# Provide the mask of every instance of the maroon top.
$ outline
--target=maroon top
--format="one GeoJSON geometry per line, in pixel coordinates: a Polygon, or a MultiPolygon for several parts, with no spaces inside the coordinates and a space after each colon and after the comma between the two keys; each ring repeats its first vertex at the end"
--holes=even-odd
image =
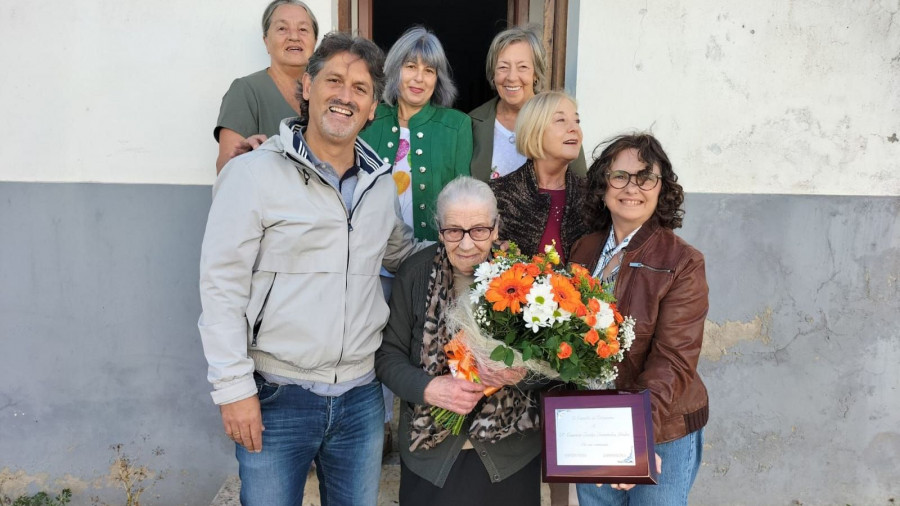
{"type": "Polygon", "coordinates": [[[543,253],[545,246],[553,244],[554,239],[556,242],[556,249],[560,256],[561,265],[565,265],[565,261],[561,237],[562,220],[566,201],[566,189],[554,190],[538,189],[541,194],[549,194],[551,199],[551,204],[543,234],[539,243],[539,249],[538,253],[543,253]]]}

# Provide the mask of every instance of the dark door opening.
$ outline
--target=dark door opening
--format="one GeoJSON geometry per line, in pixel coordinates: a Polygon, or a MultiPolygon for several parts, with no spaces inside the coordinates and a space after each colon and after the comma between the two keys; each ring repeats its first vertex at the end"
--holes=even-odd
{"type": "Polygon", "coordinates": [[[420,0],[372,0],[372,40],[387,52],[396,40],[405,30],[414,25],[421,25],[433,31],[441,42],[447,55],[459,93],[454,107],[466,113],[497,95],[487,82],[485,74],[485,60],[491,41],[496,34],[507,28],[508,0],[459,0],[436,2],[424,2],[420,0]]]}

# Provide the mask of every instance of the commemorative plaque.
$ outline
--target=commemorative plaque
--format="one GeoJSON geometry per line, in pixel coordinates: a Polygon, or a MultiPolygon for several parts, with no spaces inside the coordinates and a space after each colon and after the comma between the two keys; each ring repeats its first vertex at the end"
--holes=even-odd
{"type": "Polygon", "coordinates": [[[639,484],[656,484],[657,480],[651,408],[649,391],[593,390],[544,392],[542,396],[543,438],[544,445],[542,474],[544,482],[630,483],[639,484]]]}

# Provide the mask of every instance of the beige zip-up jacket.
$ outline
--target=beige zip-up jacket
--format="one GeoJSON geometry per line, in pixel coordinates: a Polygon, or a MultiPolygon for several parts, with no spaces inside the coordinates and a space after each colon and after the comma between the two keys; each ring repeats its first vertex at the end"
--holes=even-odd
{"type": "Polygon", "coordinates": [[[200,270],[200,293],[203,312],[198,324],[208,365],[208,378],[214,387],[212,398],[217,405],[233,402],[255,395],[254,369],[286,377],[328,383],[346,382],[363,376],[374,369],[374,357],[389,315],[378,276],[382,265],[394,273],[402,260],[425,245],[414,243],[412,230],[402,221],[390,164],[383,164],[373,149],[358,139],[355,148],[359,172],[351,212],[346,209],[341,194],[327,182],[310,160],[304,143],[295,138],[296,120],[283,120],[279,135],[271,138],[256,150],[229,162],[217,179],[202,248],[200,270]]]}

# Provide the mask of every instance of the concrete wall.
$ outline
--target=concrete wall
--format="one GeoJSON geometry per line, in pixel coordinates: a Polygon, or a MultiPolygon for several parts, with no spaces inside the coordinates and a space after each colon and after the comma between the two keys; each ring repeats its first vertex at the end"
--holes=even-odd
{"type": "MultiPolygon", "coordinates": [[[[233,79],[267,67],[270,62],[262,40],[261,16],[268,0],[203,0],[188,3],[171,0],[149,2],[102,0],[83,2],[48,0],[39,2],[3,2],[0,6],[0,38],[4,49],[0,54],[0,109],[5,113],[0,128],[4,156],[0,166],[0,180],[13,181],[183,184],[213,184],[217,147],[212,134],[222,97],[233,79]]],[[[331,30],[338,24],[331,0],[307,0],[318,18],[321,34],[331,30]]]]}
{"type": "Polygon", "coordinates": [[[694,192],[862,195],[900,195],[900,141],[900,3],[896,0],[821,1],[815,0],[762,0],[748,2],[722,1],[579,2],[579,60],[576,91],[583,119],[586,149],[619,130],[652,128],[676,161],[688,189],[694,192]]]}
{"type": "MultiPolygon", "coordinates": [[[[583,119],[586,149],[622,129],[651,127],[669,151],[688,194],[684,236],[706,254],[712,302],[700,371],[709,386],[712,404],[703,463],[691,504],[884,504],[900,495],[900,401],[900,331],[895,321],[900,313],[900,166],[900,98],[900,33],[897,1],[822,2],[761,0],[753,3],[727,2],[572,2],[578,48],[574,87],[583,119]]],[[[125,497],[109,480],[115,444],[136,465],[158,472],[144,496],[147,504],[204,504],[236,466],[209,395],[196,321],[198,315],[197,264],[217,149],[211,134],[221,97],[231,80],[267,65],[257,21],[266,1],[114,2],[49,2],[0,4],[0,111],[0,337],[5,348],[0,357],[0,495],[71,486],[77,493],[73,504],[90,504],[92,495],[115,505],[125,497]]],[[[323,28],[335,25],[333,1],[312,1],[323,28]]]]}
{"type": "MultiPolygon", "coordinates": [[[[122,445],[121,452],[137,468],[145,466],[154,476],[146,481],[145,504],[208,504],[228,475],[237,472],[232,445],[222,435],[220,417],[209,396],[205,364],[196,327],[200,309],[197,291],[199,252],[215,169],[216,145],[212,135],[221,97],[233,79],[268,66],[259,19],[268,0],[222,0],[137,2],[48,0],[45,2],[0,2],[0,112],[0,337],[5,349],[0,356],[0,497],[69,486],[77,493],[72,504],[90,504],[93,495],[110,504],[124,504],[124,492],[115,488],[112,445],[122,445]]],[[[324,34],[337,24],[332,0],[308,0],[324,34]]]]}
{"type": "Polygon", "coordinates": [[[900,141],[900,1],[852,1],[779,0],[702,2],[652,1],[638,2],[579,2],[577,93],[587,150],[609,136],[631,129],[651,129],[662,140],[689,195],[683,236],[705,253],[710,284],[710,310],[700,370],[710,390],[711,409],[702,468],[691,497],[691,504],[890,504],[900,495],[900,378],[895,365],[900,361],[900,284],[900,141]]]}

